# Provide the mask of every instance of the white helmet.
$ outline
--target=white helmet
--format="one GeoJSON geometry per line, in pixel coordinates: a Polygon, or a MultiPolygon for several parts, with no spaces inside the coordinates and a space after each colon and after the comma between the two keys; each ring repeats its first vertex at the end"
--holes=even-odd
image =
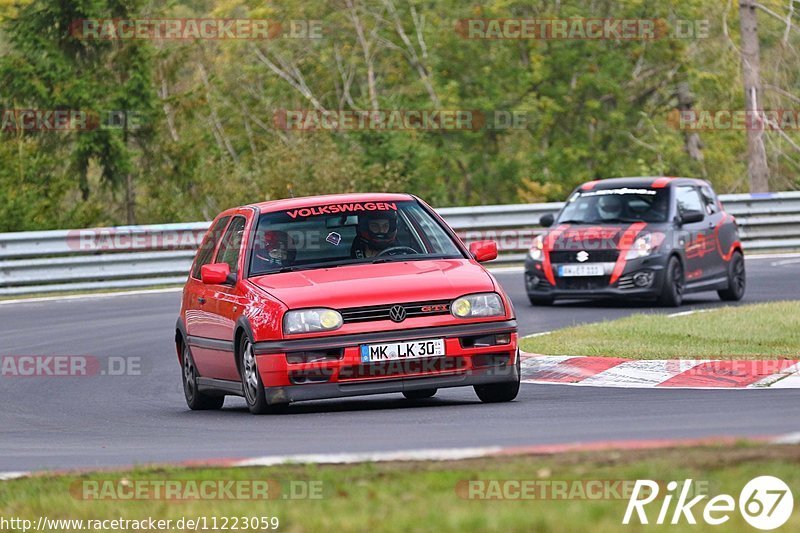
{"type": "Polygon", "coordinates": [[[622,213],[624,205],[622,199],[615,195],[609,195],[600,197],[597,207],[600,217],[605,220],[619,218],[622,213]]]}

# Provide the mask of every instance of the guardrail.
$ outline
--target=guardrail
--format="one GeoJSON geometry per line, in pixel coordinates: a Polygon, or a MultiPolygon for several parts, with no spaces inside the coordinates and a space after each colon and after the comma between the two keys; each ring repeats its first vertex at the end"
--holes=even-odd
{"type": "MultiPolygon", "coordinates": [[[[208,227],[208,222],[106,228],[9,233],[0,233],[0,296],[95,289],[110,289],[179,284],[185,281],[195,251],[208,227]]],[[[445,208],[437,210],[466,242],[486,238],[498,240],[501,256],[493,263],[508,264],[521,262],[532,241],[542,230],[538,220],[544,214],[558,212],[563,203],[542,203],[492,206],[445,208]]],[[[737,217],[746,249],[750,252],[792,249],[800,249],[800,191],[782,193],[723,195],[721,199],[727,211],[737,217]]]]}

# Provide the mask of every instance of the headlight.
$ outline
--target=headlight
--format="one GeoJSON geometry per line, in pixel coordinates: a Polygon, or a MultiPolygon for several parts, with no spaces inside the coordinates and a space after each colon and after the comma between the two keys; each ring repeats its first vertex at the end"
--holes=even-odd
{"type": "Polygon", "coordinates": [[[626,259],[629,260],[648,256],[655,252],[665,239],[665,234],[658,232],[641,234],[634,242],[632,246],[627,252],[626,259]]]}
{"type": "Polygon", "coordinates": [[[543,259],[544,239],[544,235],[539,235],[534,239],[533,244],[530,250],[529,254],[532,259],[536,261],[540,261],[543,259]]]}
{"type": "Polygon", "coordinates": [[[482,293],[480,294],[468,295],[454,300],[451,306],[451,311],[453,315],[459,318],[467,318],[486,317],[501,316],[505,315],[505,309],[502,301],[499,295],[495,293],[482,293]]]}
{"type": "Polygon", "coordinates": [[[306,333],[337,330],[342,326],[343,322],[341,314],[333,309],[318,308],[295,311],[290,311],[285,314],[283,323],[285,334],[291,334],[306,333]]]}

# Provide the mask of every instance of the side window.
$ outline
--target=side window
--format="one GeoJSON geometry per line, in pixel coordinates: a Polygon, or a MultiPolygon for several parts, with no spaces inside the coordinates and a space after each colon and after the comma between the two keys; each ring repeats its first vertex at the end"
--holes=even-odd
{"type": "Polygon", "coordinates": [[[713,193],[709,187],[703,186],[701,189],[701,193],[705,207],[706,214],[711,215],[716,214],[719,210],[717,201],[713,193]]]}
{"type": "Polygon", "coordinates": [[[215,261],[217,263],[227,263],[232,273],[238,272],[238,260],[246,221],[244,217],[238,216],[234,217],[223,237],[215,261]]]}
{"type": "Polygon", "coordinates": [[[677,202],[679,213],[692,212],[698,212],[705,213],[706,211],[696,188],[684,186],[684,187],[677,187],[677,202]]]}
{"type": "Polygon", "coordinates": [[[217,220],[217,221],[206,234],[196,256],[194,267],[191,274],[193,278],[200,279],[201,275],[201,267],[206,264],[210,263],[218,243],[230,219],[230,216],[226,216],[217,220]]]}

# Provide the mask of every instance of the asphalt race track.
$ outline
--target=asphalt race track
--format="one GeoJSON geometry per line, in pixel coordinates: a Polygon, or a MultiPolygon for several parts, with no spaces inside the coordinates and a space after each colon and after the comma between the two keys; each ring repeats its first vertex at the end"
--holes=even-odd
{"type": "MultiPolygon", "coordinates": [[[[558,385],[524,385],[517,400],[510,404],[482,405],[470,388],[445,390],[432,399],[416,402],[405,400],[398,394],[356,399],[322,401],[293,405],[285,415],[250,416],[241,399],[228,399],[222,412],[190,412],[184,402],[173,341],[173,329],[178,312],[179,292],[161,293],[0,305],[0,355],[85,355],[142,358],[141,375],[76,377],[0,377],[0,472],[139,464],[143,463],[306,453],[330,453],[489,446],[507,446],[640,439],[775,435],[800,431],[800,390],[755,390],[735,391],[584,388],[558,385]]],[[[547,308],[533,308],[527,302],[520,271],[495,274],[513,298],[523,335],[580,323],[616,318],[639,312],[673,313],[677,310],[654,309],[645,304],[566,302],[547,308]]],[[[800,258],[748,259],[749,287],[744,303],[800,298],[800,258]]],[[[722,305],[714,292],[689,297],[680,311],[722,305]]]]}

